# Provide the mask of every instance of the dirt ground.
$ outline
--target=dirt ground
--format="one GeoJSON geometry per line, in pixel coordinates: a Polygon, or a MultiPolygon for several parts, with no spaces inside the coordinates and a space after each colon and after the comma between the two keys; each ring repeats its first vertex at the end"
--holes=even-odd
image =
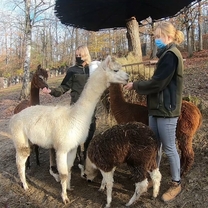
{"type": "MultiPolygon", "coordinates": [[[[80,171],[77,166],[77,160],[72,170],[72,178],[71,183],[74,188],[74,191],[68,191],[68,196],[71,201],[66,205],[63,204],[61,197],[61,185],[55,181],[53,177],[49,174],[49,151],[44,149],[40,148],[40,166],[36,166],[35,156],[33,152],[31,155],[31,168],[26,171],[27,181],[30,188],[26,193],[21,186],[15,162],[15,150],[11,140],[0,134],[0,208],[59,208],[67,207],[86,208],[100,208],[105,206],[106,202],[106,193],[100,193],[98,190],[100,186],[101,178],[100,174],[94,182],[89,183],[80,177],[80,171]]],[[[195,67],[187,61],[187,71],[185,72],[184,95],[191,95],[196,96],[202,100],[204,104],[203,110],[204,114],[204,120],[202,126],[195,136],[193,145],[195,153],[195,162],[189,173],[182,179],[182,191],[178,197],[173,201],[169,203],[163,203],[160,198],[164,191],[168,188],[168,184],[170,177],[168,162],[164,154],[161,164],[162,181],[159,196],[155,199],[152,198],[152,189],[149,189],[147,193],[143,194],[137,202],[137,203],[131,206],[132,208],[136,207],[149,208],[153,207],[168,208],[192,208],[208,208],[208,119],[206,112],[207,108],[208,94],[208,65],[195,67]]],[[[115,173],[115,179],[113,191],[113,198],[111,206],[115,208],[123,208],[134,192],[134,186],[127,168],[124,164],[121,168],[120,166],[115,173]]],[[[20,87],[10,87],[10,89],[0,89],[0,131],[7,132],[8,122],[13,113],[13,108],[17,106],[20,87]]],[[[46,97],[41,94],[41,104],[69,103],[69,96],[66,94],[59,98],[46,97]]],[[[97,133],[106,127],[107,118],[98,114],[97,125],[97,133]]],[[[100,107],[99,112],[102,112],[102,107],[100,107]]],[[[58,80],[54,85],[58,85],[58,80]]]]}

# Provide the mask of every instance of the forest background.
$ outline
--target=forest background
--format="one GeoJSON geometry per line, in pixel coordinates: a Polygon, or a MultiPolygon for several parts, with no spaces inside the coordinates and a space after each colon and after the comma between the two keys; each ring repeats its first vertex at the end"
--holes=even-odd
{"type": "MultiPolygon", "coordinates": [[[[74,64],[74,51],[78,45],[86,44],[89,48],[93,60],[101,60],[107,55],[127,56],[131,50],[127,39],[127,33],[126,28],[116,29],[107,29],[96,32],[84,30],[64,25],[58,20],[54,12],[55,0],[1,0],[0,5],[0,13],[1,17],[0,22],[0,77],[10,78],[15,76],[22,77],[23,81],[23,89],[29,85],[29,77],[30,72],[35,70],[38,64],[50,70],[60,68],[65,68],[74,64]]],[[[192,57],[194,52],[208,49],[208,0],[201,0],[203,1],[193,3],[179,12],[175,16],[170,18],[171,22],[178,27],[177,29],[182,30],[185,36],[185,40],[180,47],[180,51],[188,53],[188,57],[192,57]]],[[[160,21],[164,21],[167,19],[153,20],[150,17],[138,23],[139,27],[140,41],[141,45],[136,46],[143,52],[139,55],[144,57],[135,57],[133,62],[138,62],[146,58],[151,59],[155,58],[155,54],[156,48],[154,44],[153,33],[155,22],[160,21]]],[[[23,91],[21,97],[24,98],[28,95],[27,91],[23,91]]]]}

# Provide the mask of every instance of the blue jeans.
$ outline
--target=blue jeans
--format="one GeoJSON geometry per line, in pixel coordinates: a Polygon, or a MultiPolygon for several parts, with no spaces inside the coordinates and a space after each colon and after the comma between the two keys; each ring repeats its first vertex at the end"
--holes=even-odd
{"type": "Polygon", "coordinates": [[[158,146],[160,147],[160,151],[158,153],[158,159],[157,157],[158,167],[159,167],[162,154],[162,149],[164,150],[165,154],[166,154],[170,164],[170,169],[172,177],[172,180],[176,181],[180,181],[180,159],[176,146],[176,129],[178,117],[170,118],[166,118],[149,116],[149,125],[150,127],[156,135],[158,142],[158,146]]]}

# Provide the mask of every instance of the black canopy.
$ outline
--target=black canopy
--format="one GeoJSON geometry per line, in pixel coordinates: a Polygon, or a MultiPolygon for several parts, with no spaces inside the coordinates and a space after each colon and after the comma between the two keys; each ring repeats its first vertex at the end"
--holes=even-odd
{"type": "Polygon", "coordinates": [[[68,25],[75,27],[93,31],[97,31],[101,29],[112,28],[122,28],[126,27],[126,20],[134,16],[138,21],[140,21],[150,17],[154,20],[167,17],[173,16],[186,6],[193,2],[193,0],[56,0],[55,12],[57,16],[63,24],[68,25]]]}

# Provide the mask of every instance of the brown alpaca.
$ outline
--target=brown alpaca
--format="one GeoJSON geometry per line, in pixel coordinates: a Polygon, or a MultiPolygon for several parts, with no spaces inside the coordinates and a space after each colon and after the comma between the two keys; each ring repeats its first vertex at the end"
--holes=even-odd
{"type": "Polygon", "coordinates": [[[181,164],[182,176],[186,174],[190,169],[193,164],[194,160],[194,151],[192,145],[193,138],[197,130],[198,130],[202,123],[202,115],[200,111],[197,106],[190,102],[183,100],[181,110],[181,114],[178,120],[176,131],[176,135],[179,149],[181,150],[181,164]]]}
{"type": "Polygon", "coordinates": [[[20,112],[21,111],[26,108],[34,105],[38,105],[40,104],[39,93],[39,89],[43,89],[45,87],[49,88],[46,82],[47,78],[48,78],[48,74],[46,70],[41,68],[41,65],[38,65],[37,69],[32,78],[31,83],[30,96],[30,100],[24,100],[19,103],[15,108],[14,110],[14,114],[16,114],[20,112]]]}
{"type": "Polygon", "coordinates": [[[110,88],[109,86],[110,102],[110,107],[112,115],[114,116],[118,124],[126,123],[129,122],[138,121],[148,125],[148,112],[147,107],[142,105],[131,103],[126,102],[124,98],[122,93],[122,89],[120,84],[111,83],[110,88]]]}
{"type": "MultiPolygon", "coordinates": [[[[184,176],[190,169],[193,163],[194,159],[194,153],[192,145],[192,142],[194,135],[199,128],[202,122],[202,117],[201,113],[198,108],[198,107],[191,103],[183,100],[182,105],[181,114],[178,120],[176,132],[176,136],[179,148],[181,152],[181,175],[184,176]]],[[[118,124],[127,123],[133,121],[144,122],[142,123],[148,124],[148,114],[147,107],[132,103],[126,102],[123,96],[121,85],[117,84],[111,84],[109,88],[110,106],[111,112],[118,124]]]]}
{"type": "Polygon", "coordinates": [[[148,126],[140,122],[131,122],[129,123],[116,125],[109,129],[94,136],[89,145],[87,153],[87,156],[84,174],[83,176],[89,181],[93,180],[97,174],[97,170],[101,170],[100,171],[103,177],[103,179],[99,190],[103,192],[106,187],[107,191],[107,202],[106,207],[110,207],[112,199],[113,178],[116,167],[121,164],[126,163],[130,169],[133,179],[135,183],[135,193],[126,205],[129,206],[137,201],[142,194],[147,191],[148,183],[147,177],[151,178],[153,182],[153,198],[157,197],[159,190],[161,178],[160,172],[158,168],[156,159],[157,155],[158,147],[154,133],[151,130],[148,126]]]}
{"type": "MultiPolygon", "coordinates": [[[[40,104],[39,93],[39,89],[43,89],[45,87],[49,88],[46,82],[46,81],[48,78],[48,74],[46,70],[41,68],[41,65],[38,65],[36,72],[33,75],[31,82],[30,96],[30,100],[24,100],[19,103],[15,108],[14,110],[14,114],[16,114],[23,110],[24,109],[31,106],[38,105],[40,104]]],[[[34,145],[34,147],[36,155],[36,161],[38,165],[40,165],[39,158],[39,152],[38,148],[40,148],[36,145],[34,145]]],[[[27,168],[30,168],[30,161],[29,156],[26,165],[27,168]]]]}

